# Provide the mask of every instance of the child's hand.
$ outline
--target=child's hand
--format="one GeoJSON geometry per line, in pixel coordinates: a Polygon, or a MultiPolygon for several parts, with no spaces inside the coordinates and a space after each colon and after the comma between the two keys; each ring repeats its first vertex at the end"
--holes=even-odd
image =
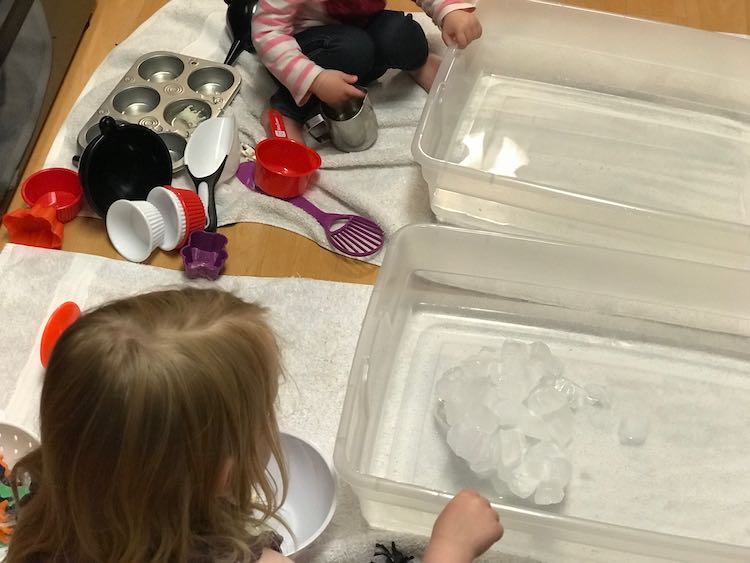
{"type": "Polygon", "coordinates": [[[475,491],[466,490],[459,493],[443,510],[434,524],[431,539],[423,560],[424,563],[469,563],[489,549],[497,541],[502,537],[504,531],[498,515],[491,507],[489,502],[475,491]]]}
{"type": "Polygon", "coordinates": [[[482,33],[482,27],[477,17],[472,12],[468,12],[464,10],[455,10],[444,17],[442,27],[442,37],[445,44],[450,47],[456,46],[462,49],[466,47],[475,40],[481,37],[482,33]]]}
{"type": "Polygon", "coordinates": [[[315,96],[323,102],[331,106],[342,105],[352,98],[362,98],[366,95],[360,90],[354,86],[359,77],[334,70],[323,70],[316,78],[312,84],[310,90],[315,96]]]}

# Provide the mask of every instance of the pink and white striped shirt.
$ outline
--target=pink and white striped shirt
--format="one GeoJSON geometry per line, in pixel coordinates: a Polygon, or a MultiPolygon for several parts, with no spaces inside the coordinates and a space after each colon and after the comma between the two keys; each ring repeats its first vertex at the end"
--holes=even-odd
{"type": "MultiPolygon", "coordinates": [[[[315,79],[324,69],[317,65],[303,54],[293,36],[303,30],[311,27],[338,23],[349,15],[355,18],[371,16],[385,9],[387,0],[260,0],[252,23],[252,39],[257,52],[262,62],[279,81],[286,86],[300,105],[307,101],[311,85],[315,79]]],[[[439,28],[446,15],[455,10],[474,10],[473,4],[456,0],[412,0],[428,14],[439,28]]]]}

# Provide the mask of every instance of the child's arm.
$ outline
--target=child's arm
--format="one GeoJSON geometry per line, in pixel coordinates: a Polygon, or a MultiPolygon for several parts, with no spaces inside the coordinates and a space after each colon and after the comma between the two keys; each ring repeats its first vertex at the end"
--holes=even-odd
{"type": "Polygon", "coordinates": [[[293,36],[293,23],[296,15],[304,3],[304,0],[259,0],[252,23],[252,40],[261,61],[272,74],[291,92],[298,104],[304,103],[308,97],[311,85],[323,69],[314,63],[302,53],[297,42],[293,36]]]}
{"type": "Polygon", "coordinates": [[[423,563],[470,563],[486,551],[502,537],[504,531],[498,515],[492,508],[487,500],[474,491],[462,491],[446,506],[438,517],[433,527],[432,535],[423,559],[423,563]]]}
{"type": "Polygon", "coordinates": [[[473,41],[481,36],[482,32],[481,24],[473,13],[475,6],[470,3],[453,0],[412,0],[418,5],[431,17],[437,26],[441,28],[445,44],[449,46],[456,46],[462,49],[466,47],[473,41]]]}
{"type": "Polygon", "coordinates": [[[294,18],[306,0],[259,0],[252,24],[252,40],[261,61],[266,67],[291,93],[299,105],[304,104],[313,93],[326,103],[334,104],[352,97],[363,97],[362,93],[353,86],[357,78],[337,71],[325,70],[317,65],[302,53],[297,42],[293,36],[294,18]]]}

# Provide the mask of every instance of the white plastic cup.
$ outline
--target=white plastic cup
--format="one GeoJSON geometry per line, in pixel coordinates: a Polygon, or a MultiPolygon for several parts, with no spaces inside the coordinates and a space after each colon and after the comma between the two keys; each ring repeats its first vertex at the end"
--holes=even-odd
{"type": "Polygon", "coordinates": [[[152,204],[146,201],[140,201],[118,200],[111,205],[106,216],[106,227],[109,238],[118,253],[128,260],[134,262],[143,262],[151,255],[153,251],[163,243],[165,231],[164,221],[158,209],[152,204]]]}
{"type": "Polygon", "coordinates": [[[158,246],[165,251],[173,251],[185,237],[186,229],[187,228],[185,211],[178,197],[173,193],[163,187],[159,186],[152,189],[147,198],[148,202],[155,206],[161,215],[164,222],[164,237],[163,242],[158,246]]]}

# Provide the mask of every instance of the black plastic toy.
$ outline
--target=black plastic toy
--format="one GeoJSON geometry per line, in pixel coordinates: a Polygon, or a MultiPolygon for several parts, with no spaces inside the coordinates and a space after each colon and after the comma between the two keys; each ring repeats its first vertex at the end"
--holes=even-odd
{"type": "Polygon", "coordinates": [[[391,547],[389,550],[384,544],[376,544],[376,550],[374,554],[375,557],[382,557],[386,558],[381,563],[407,563],[415,558],[412,556],[408,556],[400,552],[396,547],[395,542],[391,542],[391,547]]]}

